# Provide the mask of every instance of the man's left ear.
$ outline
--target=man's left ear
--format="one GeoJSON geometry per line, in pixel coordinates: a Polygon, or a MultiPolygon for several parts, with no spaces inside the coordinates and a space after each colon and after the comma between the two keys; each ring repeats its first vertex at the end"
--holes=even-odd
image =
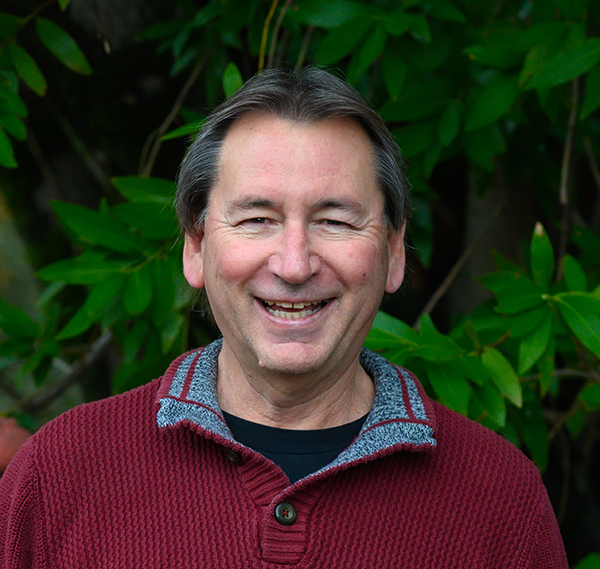
{"type": "Polygon", "coordinates": [[[404,279],[405,267],[405,251],[404,240],[406,225],[405,223],[400,230],[389,229],[388,238],[388,271],[385,291],[390,294],[395,292],[401,285],[404,279]]]}

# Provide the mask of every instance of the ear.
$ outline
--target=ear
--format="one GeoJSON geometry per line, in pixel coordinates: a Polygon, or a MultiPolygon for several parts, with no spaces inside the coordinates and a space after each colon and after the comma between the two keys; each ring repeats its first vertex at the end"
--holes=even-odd
{"type": "Polygon", "coordinates": [[[390,229],[388,236],[388,271],[385,291],[390,294],[395,292],[403,282],[405,270],[405,249],[404,240],[406,225],[405,223],[400,230],[396,230],[390,229]]]}
{"type": "Polygon", "coordinates": [[[197,232],[193,235],[186,233],[185,238],[183,254],[183,272],[189,284],[193,287],[199,289],[204,287],[203,266],[203,247],[204,229],[202,225],[197,232]]]}

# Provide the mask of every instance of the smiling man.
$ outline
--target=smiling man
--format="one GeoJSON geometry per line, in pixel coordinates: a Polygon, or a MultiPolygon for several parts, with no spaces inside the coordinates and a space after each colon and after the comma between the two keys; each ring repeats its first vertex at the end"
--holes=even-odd
{"type": "Polygon", "coordinates": [[[184,273],[191,286],[204,290],[209,308],[223,338],[179,357],[160,378],[132,392],[75,409],[47,425],[24,445],[0,483],[0,559],[3,567],[42,567],[349,568],[566,568],[566,561],[554,514],[536,468],[518,450],[493,433],[430,400],[414,376],[361,347],[385,293],[394,293],[403,282],[405,261],[404,234],[411,199],[398,149],[382,121],[347,83],[320,69],[308,68],[300,74],[272,69],[253,79],[211,115],[184,160],[179,174],[177,207],[185,238],[184,273]]]}

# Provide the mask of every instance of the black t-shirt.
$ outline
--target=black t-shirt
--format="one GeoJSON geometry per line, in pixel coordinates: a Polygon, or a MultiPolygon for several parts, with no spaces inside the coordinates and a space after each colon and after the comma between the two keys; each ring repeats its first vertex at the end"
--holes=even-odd
{"type": "Polygon", "coordinates": [[[349,446],[358,435],[367,415],[353,422],[332,428],[316,430],[297,430],[283,429],[257,424],[223,412],[224,417],[236,441],[258,452],[271,460],[280,467],[293,483],[325,466],[334,460],[341,452],[349,446]]]}

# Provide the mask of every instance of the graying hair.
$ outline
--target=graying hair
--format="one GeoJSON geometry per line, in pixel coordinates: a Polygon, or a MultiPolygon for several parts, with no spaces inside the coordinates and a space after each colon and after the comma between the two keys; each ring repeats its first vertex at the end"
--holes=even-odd
{"type": "Polygon", "coordinates": [[[258,111],[295,122],[311,123],[334,118],[350,118],[356,120],[366,132],[373,144],[376,177],[385,201],[384,211],[386,223],[395,230],[399,230],[412,213],[411,192],[404,171],[404,166],[400,150],[382,119],[373,111],[356,90],[344,81],[327,71],[314,67],[306,67],[300,72],[277,68],[269,69],[249,80],[234,94],[211,113],[187,153],[179,170],[176,202],[177,212],[182,230],[193,236],[207,213],[209,194],[217,180],[221,150],[228,130],[235,121],[248,113],[258,111]]]}

